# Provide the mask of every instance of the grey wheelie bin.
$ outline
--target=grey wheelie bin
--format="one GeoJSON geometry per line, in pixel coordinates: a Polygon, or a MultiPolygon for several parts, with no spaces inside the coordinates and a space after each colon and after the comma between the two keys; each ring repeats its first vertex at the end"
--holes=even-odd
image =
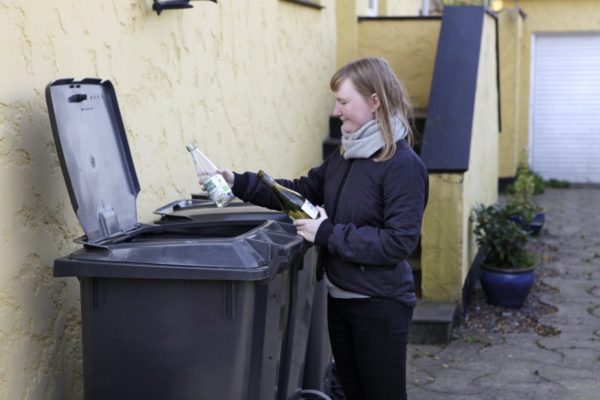
{"type": "Polygon", "coordinates": [[[142,224],[137,222],[136,199],[140,189],[128,145],[114,90],[110,82],[93,79],[78,81],[66,79],[50,83],[46,89],[46,99],[57,151],[71,202],[86,235],[77,240],[83,248],[55,261],[54,275],[58,277],[78,277],[80,283],[85,399],[167,399],[172,400],[203,399],[238,400],[295,399],[300,397],[313,301],[315,290],[314,251],[299,237],[285,215],[258,207],[236,204],[221,210],[189,200],[175,202],[179,209],[197,205],[193,218],[169,218],[165,215],[156,223],[142,224]]]}

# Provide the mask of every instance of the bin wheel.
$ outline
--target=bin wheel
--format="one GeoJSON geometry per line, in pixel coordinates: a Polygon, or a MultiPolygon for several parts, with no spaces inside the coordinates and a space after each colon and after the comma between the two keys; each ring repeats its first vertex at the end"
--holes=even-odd
{"type": "Polygon", "coordinates": [[[342,388],[335,363],[336,362],[332,360],[328,369],[325,387],[326,388],[326,392],[332,400],[345,400],[346,398],[342,388]]]}
{"type": "Polygon", "coordinates": [[[319,391],[308,389],[304,390],[302,390],[300,394],[300,398],[304,400],[332,400],[329,396],[319,391]]]}

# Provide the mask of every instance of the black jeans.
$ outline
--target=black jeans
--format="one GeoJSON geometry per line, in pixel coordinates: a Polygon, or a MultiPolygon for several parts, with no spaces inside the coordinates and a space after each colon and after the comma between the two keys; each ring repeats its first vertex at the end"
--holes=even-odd
{"type": "Polygon", "coordinates": [[[328,316],[329,334],[333,353],[342,386],[347,400],[406,400],[406,362],[408,335],[413,313],[413,309],[393,300],[376,298],[354,299],[338,299],[328,296],[328,316]]]}

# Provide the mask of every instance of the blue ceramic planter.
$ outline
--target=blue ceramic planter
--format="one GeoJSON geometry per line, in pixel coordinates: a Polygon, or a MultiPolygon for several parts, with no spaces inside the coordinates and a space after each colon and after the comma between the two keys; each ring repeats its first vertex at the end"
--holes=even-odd
{"type": "Polygon", "coordinates": [[[512,221],[522,226],[529,232],[534,236],[537,236],[540,232],[545,222],[545,212],[540,212],[534,216],[529,224],[525,224],[523,218],[519,215],[513,215],[508,218],[512,221]]]}
{"type": "Polygon", "coordinates": [[[522,306],[530,290],[533,285],[535,276],[533,268],[522,270],[497,270],[482,266],[481,270],[480,281],[484,292],[489,303],[502,306],[518,308],[522,306]]]}

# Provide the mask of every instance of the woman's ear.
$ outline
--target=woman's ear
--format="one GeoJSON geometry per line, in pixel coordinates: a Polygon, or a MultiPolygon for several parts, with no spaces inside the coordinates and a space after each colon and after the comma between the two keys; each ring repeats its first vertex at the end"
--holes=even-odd
{"type": "Polygon", "coordinates": [[[371,104],[372,102],[371,108],[371,112],[375,113],[374,112],[380,107],[380,102],[378,97],[376,93],[374,93],[370,96],[371,104]]]}

